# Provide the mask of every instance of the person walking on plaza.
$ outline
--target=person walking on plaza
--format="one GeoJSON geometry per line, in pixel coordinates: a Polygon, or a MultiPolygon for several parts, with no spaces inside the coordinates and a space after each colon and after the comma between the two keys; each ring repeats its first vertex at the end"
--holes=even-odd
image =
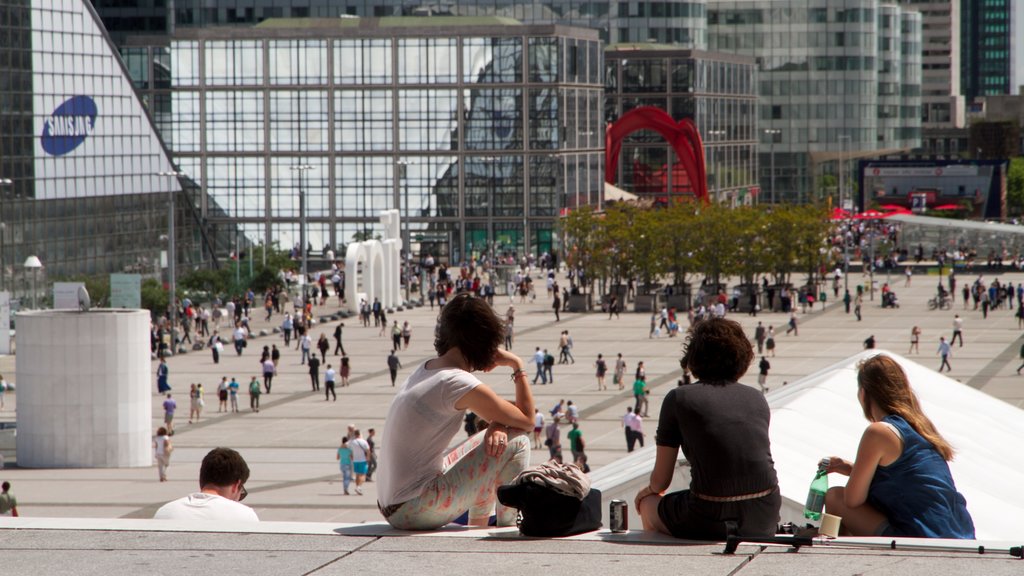
{"type": "Polygon", "coordinates": [[[622,419],[622,425],[624,429],[627,446],[627,452],[632,452],[635,448],[636,443],[639,441],[641,447],[644,447],[644,436],[642,430],[642,418],[634,412],[633,407],[628,406],[625,414],[622,419]]]}
{"type": "Polygon", "coordinates": [[[281,356],[280,351],[274,343],[271,348],[271,352],[270,357],[273,363],[275,370],[275,376],[276,374],[276,370],[279,364],[280,358],[281,356]]]}
{"type": "Polygon", "coordinates": [[[246,346],[246,331],[240,322],[236,323],[236,327],[233,333],[233,341],[237,356],[241,356],[243,350],[246,346]]]}
{"type": "Polygon", "coordinates": [[[549,452],[549,458],[559,462],[563,462],[562,451],[560,425],[561,416],[556,415],[552,418],[552,422],[547,427],[545,431],[545,444],[548,448],[549,452]]]}
{"type": "Polygon", "coordinates": [[[586,457],[584,451],[585,447],[585,443],[582,432],[579,428],[579,424],[576,422],[572,422],[572,430],[568,431],[567,438],[570,443],[570,448],[573,458],[573,463],[575,463],[582,468],[580,463],[584,461],[586,457]]]}
{"type": "Polygon", "coordinates": [[[572,357],[571,349],[573,345],[572,339],[567,330],[565,330],[560,334],[559,343],[559,348],[560,354],[558,362],[560,364],[567,364],[575,362],[573,355],[572,357]]]}
{"type": "Polygon", "coordinates": [[[402,331],[403,349],[407,349],[410,343],[412,330],[410,323],[407,321],[403,322],[402,331]]]}
{"type": "Polygon", "coordinates": [[[547,384],[547,377],[544,368],[545,353],[541,351],[540,347],[536,347],[533,359],[537,370],[534,378],[531,384],[536,384],[538,379],[541,379],[541,384],[547,384]]]}
{"type": "Polygon", "coordinates": [[[790,314],[790,316],[787,330],[786,331],[786,336],[793,332],[794,336],[798,336],[798,320],[794,309],[790,314]]]}
{"type": "Polygon", "coordinates": [[[228,386],[227,377],[222,377],[222,379],[218,385],[217,391],[218,399],[218,413],[224,412],[228,412],[228,386]]]}
{"type": "Polygon", "coordinates": [[[154,457],[157,463],[159,481],[163,482],[167,481],[167,477],[166,472],[169,465],[170,456],[173,449],[166,427],[160,427],[153,441],[154,457]]]}
{"type": "Polygon", "coordinates": [[[862,313],[861,315],[863,300],[863,295],[860,293],[858,293],[855,299],[854,304],[854,313],[856,317],[858,322],[862,320],[862,313]]]}
{"type": "Polygon", "coordinates": [[[756,342],[758,350],[758,354],[762,354],[765,340],[766,336],[766,330],[762,323],[759,321],[754,333],[754,339],[756,342]]]}
{"type": "Polygon", "coordinates": [[[953,332],[952,337],[950,341],[950,345],[954,344],[959,338],[959,346],[963,348],[963,343],[962,330],[963,320],[956,314],[953,321],[953,332]]]}
{"type": "Polygon", "coordinates": [[[349,381],[351,372],[350,361],[348,356],[342,356],[340,368],[339,373],[341,380],[341,386],[345,387],[349,386],[349,381]]]}
{"type": "Polygon", "coordinates": [[[215,330],[209,340],[208,345],[211,351],[212,359],[215,364],[219,364],[220,355],[223,350],[223,345],[218,334],[215,330]]]}
{"type": "Polygon", "coordinates": [[[613,383],[617,385],[619,390],[624,390],[624,376],[627,366],[625,361],[623,358],[621,353],[618,353],[613,376],[613,383]]]}
{"type": "Polygon", "coordinates": [[[342,341],[343,337],[343,332],[344,322],[340,322],[336,327],[333,334],[335,340],[335,344],[334,355],[338,355],[340,353],[341,356],[345,356],[346,354],[342,341]]]}
{"type": "Polygon", "coordinates": [[[908,354],[915,351],[920,355],[919,346],[919,342],[921,333],[921,329],[917,326],[914,326],[911,331],[910,348],[908,354]]]}
{"type": "Polygon", "coordinates": [[[318,339],[317,347],[320,352],[320,357],[325,361],[326,361],[330,348],[330,344],[327,336],[325,333],[321,333],[318,339]]]}
{"type": "Polygon", "coordinates": [[[394,352],[401,348],[401,340],[402,330],[396,319],[391,327],[392,349],[394,352]]]}
{"type": "Polygon", "coordinates": [[[284,340],[284,344],[286,347],[289,346],[294,326],[292,317],[291,313],[286,313],[284,319],[282,323],[281,328],[283,335],[284,340]]]}
{"type": "Polygon", "coordinates": [[[335,383],[336,373],[331,364],[328,364],[325,373],[325,401],[328,401],[332,395],[335,402],[337,399],[335,391],[335,383]]]}
{"type": "Polygon", "coordinates": [[[163,403],[164,415],[164,422],[170,436],[173,435],[173,420],[177,405],[170,392],[168,392],[163,403]]]}
{"type": "Polygon", "coordinates": [[[269,394],[271,391],[272,384],[276,369],[273,362],[269,357],[262,362],[262,371],[265,389],[265,393],[269,394]]]}
{"type": "Polygon", "coordinates": [[[561,300],[560,296],[557,290],[555,290],[553,299],[552,308],[556,317],[556,322],[560,322],[560,318],[561,300]]]}
{"type": "Polygon", "coordinates": [[[390,375],[392,386],[395,387],[397,376],[398,371],[402,366],[394,350],[392,350],[387,359],[387,363],[390,375]]]}
{"type": "Polygon", "coordinates": [[[311,336],[305,332],[299,337],[299,342],[301,353],[300,365],[304,365],[309,358],[312,345],[311,336]]]}
{"type": "Polygon", "coordinates": [[[8,385],[2,374],[0,374],[0,410],[5,410],[5,401],[4,397],[8,388],[8,385]]]}
{"type": "Polygon", "coordinates": [[[320,361],[314,353],[310,358],[308,368],[311,381],[312,389],[314,392],[319,391],[320,387],[319,372],[320,361]]]}
{"type": "Polygon", "coordinates": [[[535,408],[534,414],[533,441],[532,448],[537,449],[541,448],[542,444],[540,438],[544,427],[545,419],[543,414],[540,410],[535,408]]]}
{"type": "Polygon", "coordinates": [[[169,377],[169,368],[167,365],[165,358],[161,357],[157,370],[157,383],[158,393],[163,393],[171,391],[168,379],[169,377]]]}
{"type": "Polygon", "coordinates": [[[342,438],[341,445],[337,451],[337,459],[342,477],[344,495],[349,495],[349,488],[353,479],[353,470],[352,451],[349,445],[347,436],[342,438]]]}
{"type": "Polygon", "coordinates": [[[256,376],[253,376],[249,384],[250,406],[251,410],[258,413],[259,411],[259,406],[261,391],[260,384],[256,376]]]}
{"type": "Polygon", "coordinates": [[[368,461],[371,450],[368,443],[361,436],[360,430],[356,429],[353,434],[353,438],[348,441],[353,454],[353,466],[356,477],[356,486],[355,490],[356,494],[363,495],[362,486],[365,481],[368,470],[368,461]]]}
{"type": "Polygon", "coordinates": [[[375,440],[375,428],[369,428],[365,439],[370,449],[367,458],[367,469],[366,482],[373,482],[373,476],[377,468],[377,452],[375,440]]]}
{"type": "Polygon", "coordinates": [[[553,367],[555,363],[555,359],[552,355],[548,353],[547,349],[543,350],[544,355],[543,368],[545,373],[546,379],[546,383],[550,384],[554,384],[553,373],[553,367]]]}
{"type": "Polygon", "coordinates": [[[19,513],[17,507],[17,500],[14,495],[10,492],[11,485],[9,481],[4,481],[0,487],[0,513],[0,517],[18,517],[19,513]]]}
{"type": "Polygon", "coordinates": [[[849,314],[851,310],[851,305],[852,299],[849,290],[846,290],[843,297],[843,301],[845,308],[845,314],[849,314]]]}
{"type": "Polygon", "coordinates": [[[951,346],[946,342],[944,337],[940,337],[940,343],[937,352],[941,357],[942,361],[939,370],[940,374],[945,367],[947,371],[951,371],[951,367],[948,361],[948,358],[951,354],[951,346]]]}
{"type": "Polygon", "coordinates": [[[605,382],[605,377],[607,370],[607,363],[603,358],[602,354],[599,354],[595,363],[597,383],[599,391],[607,389],[605,382]]]}
{"type": "Polygon", "coordinates": [[[768,375],[770,368],[770,364],[764,356],[761,356],[761,359],[759,363],[759,370],[758,383],[763,394],[765,394],[770,390],[766,384],[768,375]]]}
{"type": "Polygon", "coordinates": [[[238,394],[240,386],[234,376],[228,384],[229,400],[230,400],[231,412],[236,413],[239,411],[238,406],[238,394]]]}
{"type": "Polygon", "coordinates": [[[613,294],[610,298],[608,305],[609,316],[608,319],[610,320],[613,314],[614,314],[616,318],[619,318],[619,304],[617,296],[613,294]]]}
{"type": "Polygon", "coordinates": [[[772,325],[769,325],[765,342],[765,345],[767,352],[770,356],[775,357],[775,346],[776,348],[775,335],[774,330],[772,325]]]}
{"type": "Polygon", "coordinates": [[[645,378],[637,377],[633,384],[633,391],[635,402],[633,412],[637,415],[641,415],[641,408],[644,403],[645,395],[647,391],[645,378]]]}

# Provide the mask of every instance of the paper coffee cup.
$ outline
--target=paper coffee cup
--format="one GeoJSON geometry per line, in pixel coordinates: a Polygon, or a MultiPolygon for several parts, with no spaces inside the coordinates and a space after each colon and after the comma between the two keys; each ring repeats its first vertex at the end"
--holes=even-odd
{"type": "Polygon", "coordinates": [[[833,538],[838,537],[841,523],[841,517],[825,513],[822,516],[821,525],[819,530],[819,534],[833,538]]]}

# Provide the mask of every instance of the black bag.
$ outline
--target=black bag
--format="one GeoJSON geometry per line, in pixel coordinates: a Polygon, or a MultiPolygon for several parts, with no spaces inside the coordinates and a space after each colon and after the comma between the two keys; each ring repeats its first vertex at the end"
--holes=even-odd
{"type": "Polygon", "coordinates": [[[546,537],[563,537],[598,530],[601,526],[601,491],[593,488],[582,501],[575,497],[560,493],[547,486],[530,482],[525,482],[520,484],[500,486],[497,490],[497,499],[505,506],[517,508],[520,513],[519,530],[524,536],[546,537]]]}

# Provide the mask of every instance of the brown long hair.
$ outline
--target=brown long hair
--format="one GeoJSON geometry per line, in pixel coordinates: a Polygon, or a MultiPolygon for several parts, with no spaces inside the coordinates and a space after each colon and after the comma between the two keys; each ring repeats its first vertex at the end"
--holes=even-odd
{"type": "Polygon", "coordinates": [[[866,419],[871,420],[871,406],[876,406],[884,412],[902,417],[912,428],[932,445],[946,461],[953,460],[954,450],[936,429],[933,423],[922,411],[918,398],[911,388],[906,374],[897,362],[890,357],[883,355],[877,355],[860,363],[858,367],[858,385],[864,391],[865,399],[863,408],[866,419]]]}

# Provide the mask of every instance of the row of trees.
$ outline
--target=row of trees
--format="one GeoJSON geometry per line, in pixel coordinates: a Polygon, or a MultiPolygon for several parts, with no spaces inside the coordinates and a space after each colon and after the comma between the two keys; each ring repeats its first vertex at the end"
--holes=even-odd
{"type": "Polygon", "coordinates": [[[662,209],[652,209],[631,204],[617,203],[599,211],[587,206],[571,212],[562,222],[561,231],[567,264],[593,281],[616,284],[633,277],[645,286],[667,281],[675,285],[687,284],[689,275],[701,275],[716,284],[726,277],[739,276],[744,283],[754,283],[760,275],[767,274],[777,283],[788,283],[793,272],[814,273],[827,257],[827,242],[830,224],[826,210],[819,206],[808,205],[746,206],[731,208],[714,203],[681,202],[662,209]]]}

